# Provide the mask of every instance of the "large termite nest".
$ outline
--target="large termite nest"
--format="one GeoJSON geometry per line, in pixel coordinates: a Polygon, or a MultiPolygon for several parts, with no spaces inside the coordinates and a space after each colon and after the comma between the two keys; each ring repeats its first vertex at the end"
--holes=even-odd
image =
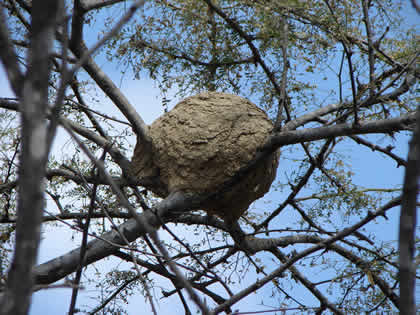
{"type": "MultiPolygon", "coordinates": [[[[159,186],[147,187],[163,199],[171,192],[180,191],[196,193],[208,193],[216,191],[242,167],[255,157],[257,148],[263,144],[273,127],[265,112],[249,101],[236,95],[214,92],[206,92],[186,99],[177,104],[172,110],[164,114],[149,126],[149,132],[152,139],[153,149],[145,148],[141,141],[137,142],[134,153],[132,164],[134,175],[139,178],[155,177],[159,178],[159,186]]],[[[211,214],[215,214],[227,220],[237,220],[248,208],[251,203],[265,194],[269,189],[275,177],[278,164],[279,152],[274,152],[228,191],[205,203],[201,208],[211,214]]]]}

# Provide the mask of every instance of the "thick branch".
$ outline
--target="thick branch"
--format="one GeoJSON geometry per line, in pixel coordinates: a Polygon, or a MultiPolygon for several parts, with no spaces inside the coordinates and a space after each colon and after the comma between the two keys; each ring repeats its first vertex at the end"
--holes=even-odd
{"type": "MultiPolygon", "coordinates": [[[[420,166],[420,122],[417,120],[416,128],[411,140],[407,161],[406,171],[404,180],[402,204],[400,218],[399,243],[399,271],[400,293],[401,298],[400,307],[401,314],[414,314],[416,309],[415,292],[416,266],[414,261],[416,232],[417,210],[417,202],[419,190],[420,166]]],[[[420,107],[417,108],[417,119],[420,119],[420,107]]]]}
{"type": "Polygon", "coordinates": [[[270,148],[277,148],[283,145],[287,145],[330,138],[335,137],[355,135],[360,134],[387,133],[391,133],[409,129],[409,126],[416,122],[416,116],[414,112],[395,118],[365,122],[361,122],[357,127],[349,124],[339,124],[332,126],[314,128],[310,128],[292,131],[288,131],[276,133],[269,138],[265,145],[262,146],[262,150],[266,150],[270,148]]]}
{"type": "MultiPolygon", "coordinates": [[[[49,284],[61,279],[75,271],[78,265],[80,256],[80,247],[66,254],[35,267],[34,272],[37,284],[49,284]]],[[[169,211],[186,211],[190,209],[189,205],[191,201],[185,196],[179,193],[176,193],[169,196],[161,202],[151,211],[147,211],[139,215],[150,227],[156,229],[160,226],[162,221],[159,217],[165,218],[169,211]]],[[[115,253],[118,248],[111,244],[125,245],[126,243],[117,230],[113,230],[102,235],[102,239],[96,239],[90,242],[85,256],[84,266],[90,264],[115,253]]],[[[140,228],[135,219],[130,219],[118,227],[122,231],[126,239],[131,242],[148,232],[140,228]]]]}
{"type": "MultiPolygon", "coordinates": [[[[285,124],[282,130],[287,131],[294,130],[303,125],[311,121],[316,121],[321,117],[343,109],[349,109],[353,103],[345,102],[343,103],[334,103],[305,114],[285,124]]],[[[397,100],[399,96],[400,96],[408,91],[410,87],[416,83],[416,77],[413,75],[409,75],[402,83],[399,87],[395,89],[391,92],[384,94],[376,94],[372,97],[369,97],[365,99],[358,104],[358,108],[367,108],[373,105],[386,102],[391,101],[397,100]]],[[[375,84],[382,81],[390,75],[393,74],[395,69],[399,69],[396,66],[395,68],[383,73],[383,79],[375,81],[375,84]]]]}
{"type": "MultiPolygon", "coordinates": [[[[40,238],[40,231],[44,206],[44,178],[49,149],[47,145],[47,123],[48,85],[50,77],[50,68],[49,53],[52,48],[52,35],[55,29],[58,16],[63,3],[55,0],[33,1],[31,29],[31,41],[29,58],[29,68],[21,93],[16,93],[23,98],[21,104],[22,148],[19,170],[19,187],[17,209],[16,238],[15,249],[10,269],[8,273],[6,289],[1,297],[0,314],[9,314],[24,315],[28,313],[33,287],[33,267],[36,262],[40,238]]],[[[19,86],[13,87],[18,90],[19,86]]]]}
{"type": "Polygon", "coordinates": [[[2,9],[0,7],[0,58],[3,64],[10,83],[15,95],[20,95],[22,91],[23,75],[20,70],[18,61],[18,57],[13,48],[14,46],[11,41],[10,34],[7,27],[6,23],[7,19],[2,9]]]}
{"type": "Polygon", "coordinates": [[[100,9],[106,6],[110,6],[117,3],[125,1],[126,0],[82,0],[80,1],[84,12],[88,12],[88,11],[96,9],[100,9]]]}
{"type": "MultiPolygon", "coordinates": [[[[198,209],[200,204],[204,201],[228,190],[231,185],[239,180],[262,159],[268,154],[283,144],[294,143],[354,133],[381,132],[389,132],[404,129],[404,125],[414,122],[415,118],[413,114],[409,114],[398,118],[379,121],[375,122],[363,123],[357,128],[345,124],[334,126],[300,130],[277,134],[271,137],[262,150],[250,164],[242,169],[232,178],[222,185],[219,191],[210,194],[206,196],[189,196],[179,195],[174,201],[174,196],[169,197],[161,203],[157,205],[157,211],[162,218],[169,210],[174,211],[173,207],[177,207],[177,211],[184,212],[193,209],[198,209]]],[[[72,272],[77,264],[73,260],[78,258],[77,250],[53,261],[37,267],[38,281],[45,283],[53,282],[72,272]],[[63,267],[59,268],[61,263],[63,263],[63,267]],[[55,270],[53,273],[47,270],[55,270]]],[[[116,248],[102,241],[93,241],[87,254],[87,258],[86,265],[112,254],[116,248]]],[[[126,230],[130,235],[126,235],[127,239],[133,241],[146,232],[137,227],[134,220],[130,220],[122,225],[122,230],[126,230]]],[[[143,215],[148,223],[156,229],[161,225],[157,219],[147,211],[143,215]]],[[[103,238],[112,240],[115,243],[121,242],[120,237],[115,232],[108,232],[103,238]]]]}

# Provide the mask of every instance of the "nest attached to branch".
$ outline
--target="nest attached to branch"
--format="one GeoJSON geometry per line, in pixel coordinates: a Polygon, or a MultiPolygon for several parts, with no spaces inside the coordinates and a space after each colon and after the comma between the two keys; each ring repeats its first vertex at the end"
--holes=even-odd
{"type": "MultiPolygon", "coordinates": [[[[152,139],[152,149],[144,147],[139,140],[136,145],[132,161],[132,169],[136,178],[155,177],[159,178],[159,186],[147,187],[160,197],[165,198],[169,193],[177,191],[196,193],[207,193],[216,191],[226,181],[230,178],[242,167],[255,157],[257,148],[263,144],[271,131],[273,126],[266,114],[254,104],[244,98],[234,95],[216,92],[206,92],[185,99],[179,103],[170,111],[160,117],[149,126],[149,133],[152,139]]],[[[237,220],[248,208],[251,203],[265,194],[269,189],[275,177],[278,164],[279,152],[275,152],[263,161],[230,190],[214,200],[207,201],[201,208],[211,214],[215,214],[226,220],[237,220]]]]}

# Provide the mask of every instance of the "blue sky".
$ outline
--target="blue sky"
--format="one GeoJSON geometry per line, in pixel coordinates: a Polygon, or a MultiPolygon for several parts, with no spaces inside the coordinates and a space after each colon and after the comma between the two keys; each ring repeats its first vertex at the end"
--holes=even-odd
{"type": "MultiPolygon", "coordinates": [[[[402,185],[404,168],[395,168],[395,163],[384,156],[378,157],[378,153],[372,152],[368,149],[353,145],[349,140],[342,145],[342,152],[348,155],[355,182],[365,187],[385,187],[402,185]]],[[[150,123],[163,113],[159,91],[150,79],[134,80],[128,73],[122,81],[119,68],[109,62],[100,54],[96,60],[113,79],[117,82],[121,82],[120,87],[130,101],[136,108],[146,123],[150,123]]],[[[39,261],[44,262],[77,247],[79,238],[72,233],[69,229],[56,228],[48,226],[44,230],[44,238],[41,244],[39,261]]],[[[67,288],[44,290],[35,294],[31,311],[31,315],[46,314],[65,314],[68,309],[71,293],[67,288]]],[[[380,238],[384,240],[397,240],[398,234],[398,228],[399,208],[394,208],[388,213],[389,221],[382,218],[369,225],[369,229],[377,231],[380,238]]],[[[234,306],[234,310],[241,307],[241,311],[266,309],[258,305],[263,297],[267,296],[271,293],[264,288],[244,302],[234,306]]],[[[173,314],[182,313],[182,306],[180,306],[176,297],[159,301],[158,314],[173,314]]],[[[149,313],[150,307],[144,301],[142,296],[136,295],[129,299],[129,314],[149,313]]],[[[257,202],[256,207],[274,209],[281,203],[285,194],[280,194],[271,192],[261,200],[257,202]],[[270,201],[267,205],[264,201],[270,201]]],[[[401,134],[396,137],[396,153],[406,159],[407,145],[409,138],[406,134],[401,134]]],[[[284,228],[297,219],[297,215],[292,211],[287,211],[276,221],[279,228],[284,228]]],[[[3,71],[0,65],[0,97],[13,97],[3,71]]],[[[102,112],[109,112],[118,117],[122,118],[121,114],[113,109],[112,104],[98,92],[98,97],[102,112]]],[[[87,286],[86,290],[81,292],[78,302],[91,306],[98,304],[89,297],[93,289],[87,286]]],[[[278,180],[284,178],[287,170],[296,166],[292,161],[280,160],[280,166],[278,172],[278,180]]],[[[316,301],[310,297],[305,289],[297,288],[293,293],[298,296],[304,301],[311,300],[316,301]]],[[[417,17],[415,11],[408,6],[406,10],[407,14],[407,23],[414,25],[417,17]]],[[[117,258],[98,263],[97,269],[104,270],[116,264],[117,258]]],[[[55,148],[60,148],[65,139],[61,133],[55,141],[55,148]]],[[[193,237],[192,229],[186,231],[185,227],[178,227],[173,229],[193,237]]],[[[91,274],[95,272],[95,268],[89,267],[87,272],[91,274]]],[[[158,299],[161,293],[156,289],[155,293],[158,299]]],[[[267,258],[267,265],[273,266],[267,258]]],[[[237,290],[246,284],[239,284],[237,290]]]]}

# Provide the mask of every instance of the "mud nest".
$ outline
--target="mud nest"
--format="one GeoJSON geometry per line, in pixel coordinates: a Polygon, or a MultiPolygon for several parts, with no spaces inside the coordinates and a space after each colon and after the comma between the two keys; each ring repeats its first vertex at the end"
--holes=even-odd
{"type": "MultiPolygon", "coordinates": [[[[152,140],[153,148],[146,148],[139,140],[136,145],[132,161],[132,170],[137,178],[156,177],[160,180],[158,186],[146,187],[160,197],[165,198],[171,192],[180,191],[196,193],[207,193],[216,191],[242,167],[255,157],[257,148],[263,144],[273,127],[272,123],[264,112],[248,100],[235,95],[215,92],[206,92],[188,98],[180,102],[170,111],[161,116],[148,127],[152,140]]],[[[269,189],[275,177],[278,164],[279,153],[275,152],[263,161],[230,190],[219,197],[206,202],[201,208],[211,214],[215,214],[226,220],[237,220],[248,208],[251,203],[265,194],[269,189]]]]}

